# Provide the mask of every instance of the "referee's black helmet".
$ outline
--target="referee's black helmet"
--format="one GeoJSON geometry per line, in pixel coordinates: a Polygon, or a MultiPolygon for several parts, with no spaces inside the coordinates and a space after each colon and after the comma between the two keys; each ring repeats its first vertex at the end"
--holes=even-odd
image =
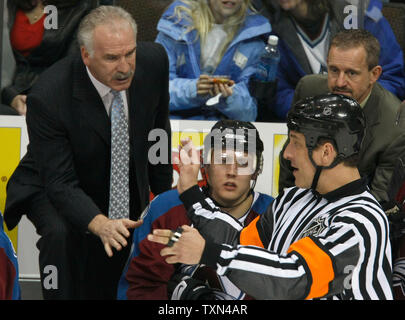
{"type": "Polygon", "coordinates": [[[333,141],[337,149],[337,156],[334,164],[360,152],[360,151],[366,128],[366,120],[362,109],[358,103],[352,98],[338,94],[325,94],[303,99],[294,104],[287,116],[287,125],[289,130],[293,130],[304,134],[306,140],[306,144],[311,157],[312,150],[316,147],[320,139],[324,138],[333,141]]]}

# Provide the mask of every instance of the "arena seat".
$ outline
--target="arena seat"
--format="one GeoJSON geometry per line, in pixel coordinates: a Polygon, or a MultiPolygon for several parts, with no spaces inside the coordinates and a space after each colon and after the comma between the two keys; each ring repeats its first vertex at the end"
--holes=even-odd
{"type": "Polygon", "coordinates": [[[138,30],[137,41],[154,41],[156,37],[157,33],[156,27],[159,20],[161,16],[164,11],[170,4],[173,0],[116,0],[115,4],[123,8],[132,14],[138,26],[138,30]]]}
{"type": "MultiPolygon", "coordinates": [[[[388,20],[400,46],[405,54],[405,3],[384,3],[383,6],[382,12],[385,18],[388,20]]],[[[405,55],[404,58],[405,60],[405,55]]]]}

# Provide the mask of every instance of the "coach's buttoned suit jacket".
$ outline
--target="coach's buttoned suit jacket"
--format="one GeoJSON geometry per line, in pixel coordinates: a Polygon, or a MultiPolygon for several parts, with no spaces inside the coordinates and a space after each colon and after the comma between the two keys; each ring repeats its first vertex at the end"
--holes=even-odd
{"type": "MultiPolygon", "coordinates": [[[[8,184],[5,214],[5,220],[9,229],[15,228],[23,214],[29,213],[34,198],[40,193],[45,193],[54,207],[73,225],[85,232],[90,221],[99,213],[108,214],[110,179],[110,120],[100,97],[89,77],[79,54],[68,57],[55,64],[42,74],[27,100],[28,111],[26,117],[30,143],[26,154],[13,174],[8,184]]],[[[135,220],[148,203],[150,191],[158,194],[171,188],[172,178],[172,168],[170,164],[171,132],[168,114],[168,59],[163,47],[154,43],[138,43],[135,76],[127,92],[130,142],[130,217],[135,220]],[[148,135],[152,129],[163,129],[167,138],[167,143],[160,156],[167,154],[165,164],[152,165],[148,160],[148,149],[157,141],[148,141],[148,135]]]]}

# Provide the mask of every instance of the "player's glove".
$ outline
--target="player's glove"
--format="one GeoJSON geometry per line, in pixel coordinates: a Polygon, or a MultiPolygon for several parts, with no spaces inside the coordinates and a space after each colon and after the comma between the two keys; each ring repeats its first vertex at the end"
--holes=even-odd
{"type": "Polygon", "coordinates": [[[212,288],[206,283],[200,280],[195,279],[187,275],[181,273],[177,273],[173,275],[168,284],[168,296],[171,297],[171,300],[234,300],[234,298],[221,291],[212,288]]]}

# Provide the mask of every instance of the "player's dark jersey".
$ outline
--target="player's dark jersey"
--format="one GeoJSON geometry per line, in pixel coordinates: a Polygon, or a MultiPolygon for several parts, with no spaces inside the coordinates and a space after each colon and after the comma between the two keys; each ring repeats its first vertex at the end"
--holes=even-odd
{"type": "Polygon", "coordinates": [[[3,228],[3,217],[0,212],[0,300],[17,300],[21,299],[21,296],[19,282],[19,275],[18,262],[16,254],[12,244],[9,238],[5,232],[3,228]]]}
{"type": "Polygon", "coordinates": [[[207,242],[201,262],[216,268],[218,274],[225,275],[244,292],[257,299],[302,299],[325,298],[352,299],[392,299],[392,291],[391,280],[392,276],[391,253],[387,218],[377,201],[370,193],[365,180],[357,180],[322,196],[310,190],[295,187],[287,189],[276,198],[269,209],[244,229],[227,220],[222,212],[196,187],[191,188],[180,196],[189,210],[188,215],[193,224],[203,236],[208,230],[217,237],[207,242]],[[213,228],[224,230],[220,233],[213,231],[213,228]]]}

